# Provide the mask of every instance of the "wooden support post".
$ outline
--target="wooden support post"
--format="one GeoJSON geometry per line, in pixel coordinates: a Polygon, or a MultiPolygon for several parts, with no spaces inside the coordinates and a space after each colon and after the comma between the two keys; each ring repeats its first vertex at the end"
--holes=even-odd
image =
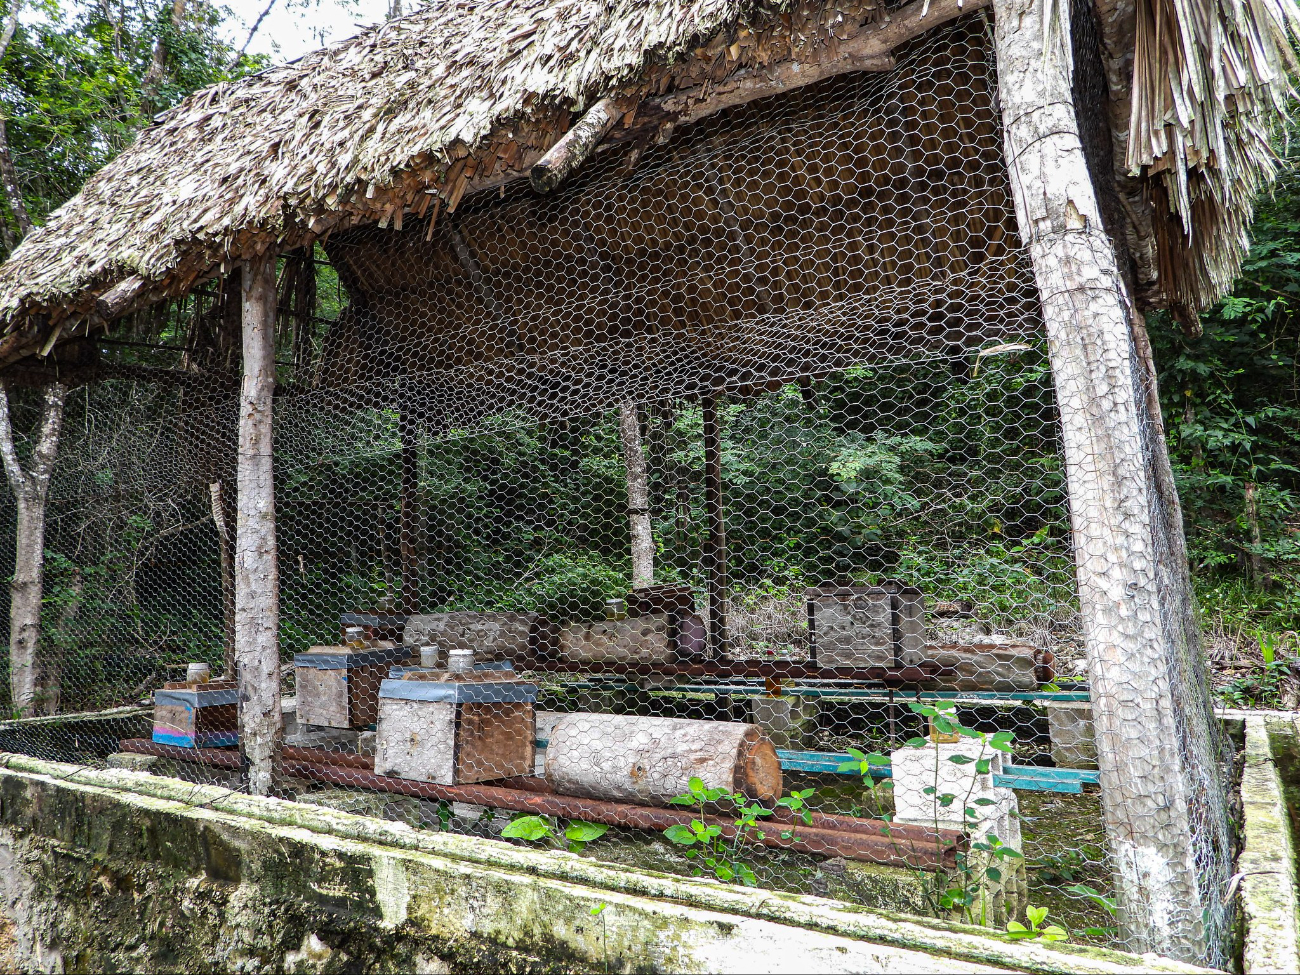
{"type": "Polygon", "coordinates": [[[241,285],[242,307],[243,368],[237,466],[237,517],[235,567],[235,633],[240,717],[240,744],[252,794],[271,795],[279,780],[283,732],[278,635],[279,610],[278,573],[272,453],[272,409],[275,380],[274,342],[276,311],[276,260],[270,255],[246,263],[241,285]]]}
{"type": "Polygon", "coordinates": [[[627,506],[631,544],[632,573],[631,584],[633,589],[653,586],[655,551],[650,513],[649,486],[646,462],[642,441],[638,405],[633,401],[626,401],[619,406],[621,444],[624,457],[628,502],[627,506]]]}
{"type": "Polygon", "coordinates": [[[1090,177],[1075,114],[1068,4],[1049,5],[1033,0],[995,0],[995,39],[1006,156],[1019,226],[1036,275],[1061,417],[1081,614],[1088,657],[1103,805],[1127,948],[1195,962],[1213,961],[1214,928],[1227,877],[1212,846],[1226,812],[1212,793],[1206,797],[1200,787],[1217,775],[1214,735],[1199,700],[1206,692],[1184,678],[1190,656],[1198,651],[1184,636],[1176,597],[1163,584],[1162,564],[1170,549],[1158,475],[1144,455],[1149,417],[1140,352],[1135,346],[1130,304],[1090,177]],[[1048,9],[1060,19],[1044,24],[1048,9]]]}
{"type": "Polygon", "coordinates": [[[421,612],[419,559],[416,544],[419,523],[418,506],[419,484],[416,423],[410,408],[403,408],[399,418],[400,451],[399,524],[399,554],[401,570],[401,612],[409,615],[421,612]]]}
{"type": "Polygon", "coordinates": [[[729,654],[727,561],[723,491],[721,431],[716,394],[703,397],[703,443],[705,459],[705,502],[708,533],[704,554],[708,575],[709,613],[709,656],[715,660],[729,654]]]}

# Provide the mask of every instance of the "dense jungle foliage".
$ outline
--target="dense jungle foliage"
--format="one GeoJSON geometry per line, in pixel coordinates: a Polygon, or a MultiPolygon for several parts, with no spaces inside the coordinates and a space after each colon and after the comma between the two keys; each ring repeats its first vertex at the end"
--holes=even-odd
{"type": "MultiPolygon", "coordinates": [[[[887,375],[867,369],[725,405],[724,471],[737,613],[752,620],[751,649],[797,642],[798,618],[779,618],[806,584],[904,577],[938,600],[974,600],[992,628],[1068,628],[1071,580],[1047,369],[1041,348],[1025,348],[985,361],[914,364],[887,375]]],[[[1190,338],[1159,317],[1152,318],[1169,444],[1181,492],[1194,571],[1215,659],[1229,664],[1243,655],[1258,667],[1226,684],[1222,693],[1238,703],[1275,701],[1290,673],[1300,619],[1300,180],[1289,167],[1271,199],[1261,202],[1252,251],[1234,292],[1202,317],[1203,334],[1190,338]]],[[[63,663],[65,707],[120,703],[123,687],[146,691],[162,664],[220,655],[221,632],[215,525],[202,492],[173,496],[142,470],[152,450],[165,450],[175,391],[110,384],[79,389],[69,399],[61,467],[51,505],[43,640],[63,663]]],[[[592,614],[628,581],[626,493],[616,418],[612,412],[555,425],[504,414],[475,432],[420,451],[422,598],[426,608],[509,608],[592,614]]],[[[82,4],[45,0],[18,21],[0,63],[0,109],[25,212],[37,224],[162,110],[191,91],[262,67],[220,39],[225,9],[192,0],[82,4]]],[[[340,612],[391,607],[398,584],[399,418],[383,412],[299,435],[278,468],[285,650],[332,638],[340,612]]],[[[660,578],[699,583],[704,519],[699,405],[682,401],[643,411],[660,578]]],[[[147,332],[150,344],[183,344],[192,304],[147,332]]],[[[326,266],[316,273],[322,320],[338,314],[337,282],[326,266]]],[[[30,431],[38,404],[27,392],[13,391],[17,426],[30,431]]],[[[0,215],[6,243],[22,236],[18,207],[9,199],[0,215]]],[[[285,339],[284,361],[300,362],[302,341],[319,351],[319,335],[285,339]]],[[[0,551],[0,575],[12,564],[12,544],[0,551]]]]}

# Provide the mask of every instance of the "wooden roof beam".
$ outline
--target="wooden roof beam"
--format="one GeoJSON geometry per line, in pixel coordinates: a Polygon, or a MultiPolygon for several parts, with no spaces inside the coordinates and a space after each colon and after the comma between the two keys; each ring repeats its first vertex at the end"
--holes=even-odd
{"type": "Polygon", "coordinates": [[[966,13],[989,7],[991,0],[917,0],[886,15],[886,19],[867,26],[848,39],[821,48],[810,58],[806,49],[795,56],[763,66],[739,70],[721,81],[675,91],[663,96],[636,101],[633,96],[607,96],[595,102],[565,134],[529,170],[530,183],[538,193],[551,193],[602,146],[645,138],[648,132],[665,142],[675,125],[695,122],[732,107],[795,90],[849,72],[886,72],[896,67],[891,52],[903,44],[966,13]],[[611,135],[619,119],[635,107],[639,124],[611,135]]]}

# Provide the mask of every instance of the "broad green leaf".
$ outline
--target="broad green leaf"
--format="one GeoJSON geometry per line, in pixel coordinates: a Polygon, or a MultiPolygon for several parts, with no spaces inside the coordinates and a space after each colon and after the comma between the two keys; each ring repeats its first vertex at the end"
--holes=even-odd
{"type": "Polygon", "coordinates": [[[677,824],[664,831],[664,836],[670,841],[679,845],[689,846],[696,842],[696,836],[693,830],[688,826],[681,824],[677,824]]]}
{"type": "Polygon", "coordinates": [[[573,841],[585,843],[593,841],[606,833],[610,827],[605,824],[590,823],[583,821],[573,821],[567,827],[565,831],[566,838],[573,841]]]}

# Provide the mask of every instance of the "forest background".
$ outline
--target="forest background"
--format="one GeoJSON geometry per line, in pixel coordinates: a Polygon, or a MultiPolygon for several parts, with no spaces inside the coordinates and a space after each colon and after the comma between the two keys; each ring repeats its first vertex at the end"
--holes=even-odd
{"type": "MultiPolygon", "coordinates": [[[[1161,393],[1170,451],[1180,489],[1191,558],[1219,695],[1230,704],[1293,704],[1300,665],[1295,664],[1300,626],[1300,181],[1289,133],[1278,133],[1283,172],[1271,196],[1259,202],[1249,256],[1231,294],[1202,316],[1199,334],[1190,334],[1159,315],[1149,322],[1160,370],[1161,393]]],[[[230,30],[231,10],[199,0],[104,0],[100,3],[34,0],[20,11],[9,2],[0,37],[0,257],[8,252],[164,110],[194,90],[261,70],[271,62],[230,30]]],[[[49,553],[44,603],[55,621],[74,591],[79,602],[87,601],[87,579],[113,572],[112,564],[76,565],[54,552],[49,553]]],[[[620,565],[560,558],[549,586],[601,590],[616,589],[624,572],[620,565]]],[[[35,404],[15,408],[20,453],[29,450],[35,404]]],[[[900,456],[926,453],[926,444],[902,438],[884,446],[900,456]]],[[[617,483],[618,471],[588,471],[587,476],[617,483]]],[[[838,440],[826,455],[842,462],[847,448],[838,440]]],[[[282,0],[294,4],[309,18],[311,0],[282,0]]],[[[538,444],[519,438],[517,450],[537,452],[538,444]]],[[[842,431],[812,431],[830,444],[842,431]]],[[[997,574],[996,558],[985,552],[988,573],[997,574]]],[[[59,640],[57,622],[43,639],[59,640]]],[[[732,454],[733,474],[745,463],[732,454]]],[[[449,497],[466,495],[448,485],[449,497]]]]}

